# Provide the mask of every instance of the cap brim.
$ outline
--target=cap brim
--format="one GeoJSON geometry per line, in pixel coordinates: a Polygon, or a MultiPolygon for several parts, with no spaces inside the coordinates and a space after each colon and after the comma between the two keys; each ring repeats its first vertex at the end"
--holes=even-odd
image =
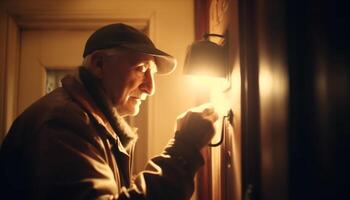
{"type": "Polygon", "coordinates": [[[148,45],[132,44],[122,44],[124,45],[120,45],[120,46],[143,53],[155,56],[155,61],[157,65],[157,74],[166,75],[170,74],[171,73],[175,70],[177,64],[177,60],[172,56],[156,48],[153,48],[148,45]]]}

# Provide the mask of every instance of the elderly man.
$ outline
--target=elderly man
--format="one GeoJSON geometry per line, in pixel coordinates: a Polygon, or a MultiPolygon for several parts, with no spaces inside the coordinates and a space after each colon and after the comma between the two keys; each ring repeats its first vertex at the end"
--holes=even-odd
{"type": "Polygon", "coordinates": [[[130,171],[136,134],[125,121],[122,117],[137,115],[141,102],[154,93],[154,74],[167,74],[173,71],[176,63],[175,59],[166,53],[157,49],[149,38],[134,28],[123,24],[112,24],[101,28],[91,35],[85,45],[83,66],[80,67],[76,76],[66,76],[62,81],[62,86],[40,99],[23,112],[14,122],[2,146],[0,154],[0,187],[2,197],[7,197],[13,199],[151,199],[158,200],[172,199],[181,200],[190,198],[194,188],[193,184],[194,174],[203,163],[200,151],[210,140],[214,133],[213,123],[218,119],[215,111],[209,107],[193,110],[183,114],[178,118],[175,136],[170,141],[163,153],[149,161],[145,170],[131,179],[130,171]]]}

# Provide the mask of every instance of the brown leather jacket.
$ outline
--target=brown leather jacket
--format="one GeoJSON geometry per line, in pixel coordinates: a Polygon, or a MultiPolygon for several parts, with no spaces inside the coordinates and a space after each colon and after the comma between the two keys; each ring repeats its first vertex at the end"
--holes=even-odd
{"type": "Polygon", "coordinates": [[[15,120],[1,148],[0,155],[0,188],[2,197],[6,196],[11,199],[130,199],[175,200],[189,199],[193,193],[194,187],[193,179],[195,173],[203,163],[202,155],[178,133],[169,143],[163,153],[149,161],[145,170],[130,180],[130,171],[132,151],[135,141],[134,137],[130,129],[121,118],[111,119],[103,112],[93,99],[90,91],[77,77],[69,76],[62,80],[63,86],[42,98],[32,105],[15,120]]]}

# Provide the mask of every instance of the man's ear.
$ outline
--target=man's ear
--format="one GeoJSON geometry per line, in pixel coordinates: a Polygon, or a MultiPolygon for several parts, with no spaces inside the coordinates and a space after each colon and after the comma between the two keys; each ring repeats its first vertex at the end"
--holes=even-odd
{"type": "Polygon", "coordinates": [[[104,64],[105,66],[104,59],[104,52],[102,52],[96,51],[98,52],[94,52],[91,56],[90,69],[94,76],[101,79],[103,76],[104,64]]]}

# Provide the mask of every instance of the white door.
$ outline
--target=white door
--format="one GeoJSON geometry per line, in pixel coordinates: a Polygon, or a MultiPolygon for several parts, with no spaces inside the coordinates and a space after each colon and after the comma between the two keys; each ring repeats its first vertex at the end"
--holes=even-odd
{"type": "Polygon", "coordinates": [[[85,43],[92,31],[59,31],[39,30],[37,31],[22,31],[21,38],[21,52],[19,73],[18,104],[17,114],[20,114],[27,107],[46,93],[47,87],[47,75],[53,72],[59,75],[68,70],[72,70],[82,63],[82,54],[85,43]]]}

